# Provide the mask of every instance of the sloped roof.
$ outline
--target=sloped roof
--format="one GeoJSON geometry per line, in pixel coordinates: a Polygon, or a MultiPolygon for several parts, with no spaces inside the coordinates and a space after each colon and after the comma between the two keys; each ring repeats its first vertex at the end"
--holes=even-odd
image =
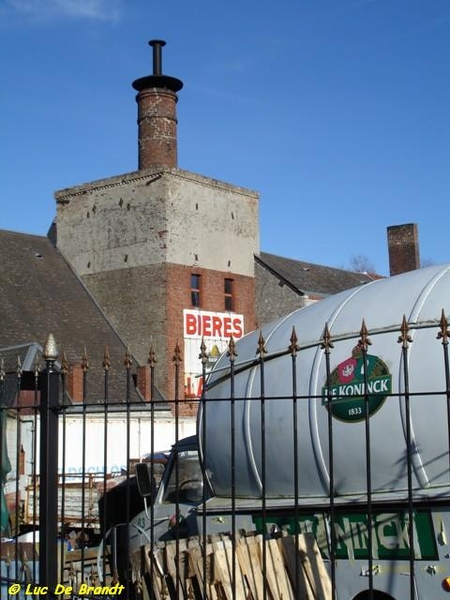
{"type": "MultiPolygon", "coordinates": [[[[120,402],[126,400],[126,379],[124,360],[127,348],[116,331],[112,327],[83,284],[58,251],[46,237],[0,230],[0,350],[11,367],[11,357],[14,353],[24,359],[26,349],[33,345],[43,347],[49,334],[54,335],[60,354],[60,362],[64,351],[69,364],[81,364],[84,348],[89,358],[87,391],[88,401],[95,403],[104,397],[104,378],[103,361],[105,348],[108,347],[111,366],[109,372],[110,402],[120,402]]],[[[133,394],[134,402],[139,398],[133,394]]]]}
{"type": "MultiPolygon", "coordinates": [[[[17,399],[17,393],[19,382],[21,390],[30,390],[35,389],[35,368],[38,364],[40,368],[43,363],[42,353],[44,349],[38,344],[34,342],[27,344],[23,344],[7,347],[0,347],[0,369],[1,373],[0,382],[0,405],[10,407],[14,405],[17,399]]],[[[58,369],[60,363],[56,363],[58,369]]]]}
{"type": "Polygon", "coordinates": [[[260,264],[296,292],[301,295],[324,297],[364,284],[379,277],[365,273],[360,273],[344,270],[287,258],[262,252],[254,259],[260,264]]]}

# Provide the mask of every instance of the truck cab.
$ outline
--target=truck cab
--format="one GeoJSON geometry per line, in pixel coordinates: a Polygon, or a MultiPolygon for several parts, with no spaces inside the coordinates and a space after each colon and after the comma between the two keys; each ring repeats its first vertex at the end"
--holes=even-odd
{"type": "Polygon", "coordinates": [[[153,476],[151,463],[137,465],[136,472],[136,487],[134,491],[133,507],[139,505],[141,510],[133,514],[128,527],[129,541],[129,548],[131,553],[143,545],[164,541],[198,533],[194,512],[195,507],[209,496],[209,492],[204,493],[204,479],[200,464],[197,437],[191,436],[178,441],[173,445],[165,466],[159,486],[157,486],[153,476]]]}

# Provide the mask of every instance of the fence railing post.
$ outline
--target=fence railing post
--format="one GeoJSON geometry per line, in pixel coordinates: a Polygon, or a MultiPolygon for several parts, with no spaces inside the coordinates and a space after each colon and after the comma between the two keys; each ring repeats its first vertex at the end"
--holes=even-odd
{"type": "Polygon", "coordinates": [[[50,333],[45,346],[43,355],[47,366],[40,376],[41,399],[40,404],[40,468],[39,505],[39,574],[40,584],[48,587],[49,597],[54,597],[54,591],[58,582],[58,458],[58,414],[57,407],[59,403],[59,373],[55,368],[55,363],[58,356],[58,352],[54,338],[50,333]]]}

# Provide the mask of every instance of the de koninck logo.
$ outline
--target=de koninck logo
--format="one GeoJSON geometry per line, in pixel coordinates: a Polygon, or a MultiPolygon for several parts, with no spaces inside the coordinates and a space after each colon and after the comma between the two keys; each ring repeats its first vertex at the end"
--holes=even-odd
{"type": "Polygon", "coordinates": [[[355,348],[351,356],[339,364],[330,375],[329,382],[322,387],[322,403],[328,408],[328,403],[333,416],[341,421],[350,422],[356,422],[364,420],[366,416],[366,395],[369,417],[379,410],[391,392],[392,382],[392,377],[387,366],[379,357],[372,355],[365,355],[365,367],[363,357],[359,348],[355,348]]]}

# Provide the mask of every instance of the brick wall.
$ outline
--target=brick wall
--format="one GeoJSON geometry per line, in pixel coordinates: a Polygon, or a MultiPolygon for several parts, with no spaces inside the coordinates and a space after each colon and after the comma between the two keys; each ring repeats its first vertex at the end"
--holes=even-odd
{"type": "Polygon", "coordinates": [[[83,402],[84,381],[84,377],[83,370],[81,364],[75,364],[69,366],[66,385],[67,387],[67,392],[71,398],[72,402],[79,403],[83,402]]]}
{"type": "Polygon", "coordinates": [[[166,329],[166,275],[164,265],[149,265],[145,267],[139,267],[86,275],[82,279],[100,306],[140,364],[146,365],[151,345],[155,349],[158,367],[156,373],[156,385],[162,389],[165,382],[160,365],[168,351],[165,333],[166,329]]]}
{"type": "MultiPolygon", "coordinates": [[[[201,310],[225,313],[224,278],[233,279],[234,293],[234,312],[244,316],[245,333],[251,331],[255,328],[255,283],[254,278],[231,273],[186,266],[168,264],[167,269],[167,342],[169,350],[167,357],[166,368],[168,375],[168,397],[174,397],[175,368],[172,358],[176,344],[180,344],[182,355],[184,346],[183,333],[183,309],[192,308],[191,299],[191,273],[201,275],[201,310]]],[[[195,402],[187,402],[183,407],[180,403],[181,414],[188,415],[195,414],[197,406],[195,402]]],[[[184,372],[182,363],[180,369],[180,378],[178,382],[180,393],[184,394],[184,372]]]]}
{"type": "Polygon", "coordinates": [[[138,123],[139,169],[145,169],[155,166],[159,166],[171,168],[177,166],[177,130],[176,107],[177,97],[174,91],[152,88],[141,91],[137,96],[138,108],[138,123]]]}
{"type": "Polygon", "coordinates": [[[151,372],[150,365],[141,365],[137,366],[136,373],[136,386],[144,401],[151,401],[151,372]]]}
{"type": "Polygon", "coordinates": [[[391,276],[410,271],[415,270],[420,268],[420,260],[417,224],[403,224],[405,225],[391,226],[387,228],[388,248],[390,272],[391,276]]]}
{"type": "MultiPolygon", "coordinates": [[[[255,278],[230,273],[180,265],[164,264],[95,274],[82,277],[84,281],[110,320],[141,365],[146,365],[151,345],[156,352],[155,384],[169,401],[175,399],[175,365],[173,359],[175,348],[178,342],[183,359],[184,347],[183,310],[191,307],[191,274],[195,273],[201,275],[201,310],[225,313],[224,278],[231,278],[234,282],[234,312],[244,315],[246,333],[256,327],[255,314],[255,278]]],[[[188,416],[196,413],[197,402],[188,402],[179,406],[181,414],[188,416]]],[[[178,383],[178,398],[184,400],[184,369],[181,361],[178,383]]],[[[140,384],[145,388],[145,374],[143,370],[140,384]]]]}

